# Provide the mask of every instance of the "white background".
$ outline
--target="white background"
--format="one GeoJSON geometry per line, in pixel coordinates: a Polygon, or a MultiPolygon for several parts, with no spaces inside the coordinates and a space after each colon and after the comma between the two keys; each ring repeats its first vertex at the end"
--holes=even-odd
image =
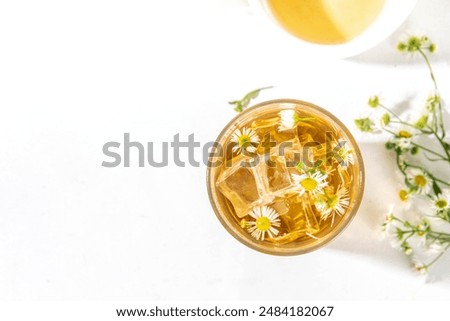
{"type": "Polygon", "coordinates": [[[390,154],[385,151],[381,139],[358,134],[352,124],[353,119],[364,114],[368,95],[379,94],[390,104],[410,99],[418,104],[430,93],[431,85],[425,67],[415,59],[401,56],[394,50],[398,37],[411,30],[425,33],[439,45],[439,52],[433,59],[444,97],[450,97],[450,41],[448,37],[450,4],[445,0],[421,0],[411,17],[392,37],[362,55],[344,60],[309,57],[287,38],[279,37],[239,0],[134,1],[18,1],[0,2],[0,299],[206,300],[249,299],[267,300],[368,299],[450,299],[449,254],[436,265],[427,282],[412,272],[408,260],[379,237],[380,224],[390,203],[395,200],[399,182],[390,154]],[[308,255],[292,257],[275,257],[254,252],[234,240],[218,222],[209,204],[205,180],[206,166],[178,168],[172,164],[166,168],[103,168],[102,145],[109,141],[123,142],[123,133],[129,132],[132,139],[143,143],[153,141],[158,148],[178,132],[184,140],[191,133],[203,143],[213,140],[235,113],[226,101],[239,98],[249,90],[272,84],[275,89],[263,93],[259,100],[287,97],[311,101],[332,111],[348,125],[360,142],[367,168],[366,192],[360,211],[349,228],[329,246],[308,255]]]}

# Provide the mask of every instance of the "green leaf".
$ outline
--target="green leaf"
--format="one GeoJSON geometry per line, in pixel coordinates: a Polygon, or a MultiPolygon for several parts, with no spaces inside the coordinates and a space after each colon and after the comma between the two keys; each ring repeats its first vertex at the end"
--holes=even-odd
{"type": "Polygon", "coordinates": [[[372,126],[374,125],[371,119],[367,117],[366,118],[356,119],[354,121],[355,124],[360,131],[365,132],[372,132],[373,130],[372,126]]]}
{"type": "Polygon", "coordinates": [[[443,142],[444,147],[445,145],[446,150],[449,150],[450,152],[450,144],[446,142],[443,142]]]}
{"type": "Polygon", "coordinates": [[[247,108],[251,101],[253,99],[257,98],[262,90],[273,88],[273,86],[269,86],[267,87],[263,87],[252,91],[248,93],[240,100],[230,101],[229,104],[235,106],[234,110],[237,112],[241,112],[246,108],[247,108]]]}
{"type": "Polygon", "coordinates": [[[298,162],[295,166],[297,170],[301,172],[305,170],[305,166],[306,167],[304,163],[300,161],[301,162],[298,162]]]}
{"type": "Polygon", "coordinates": [[[316,168],[318,168],[323,164],[323,160],[321,159],[317,161],[314,163],[314,168],[318,169],[316,168]]]}
{"type": "Polygon", "coordinates": [[[435,183],[437,182],[433,180],[433,190],[436,195],[438,195],[442,193],[441,189],[437,183],[435,183]]]}
{"type": "Polygon", "coordinates": [[[305,122],[305,123],[314,121],[317,119],[314,117],[300,117],[296,112],[294,115],[294,121],[297,123],[301,122],[305,122]]]}

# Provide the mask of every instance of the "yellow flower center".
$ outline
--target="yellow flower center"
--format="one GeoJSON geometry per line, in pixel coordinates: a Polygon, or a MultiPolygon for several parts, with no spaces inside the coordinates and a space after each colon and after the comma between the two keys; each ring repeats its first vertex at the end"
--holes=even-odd
{"type": "Polygon", "coordinates": [[[242,135],[238,138],[238,142],[239,146],[244,148],[250,145],[251,141],[250,137],[247,135],[242,135]]]}
{"type": "Polygon", "coordinates": [[[437,208],[442,209],[446,208],[448,206],[448,202],[446,200],[442,199],[437,199],[439,200],[436,200],[435,204],[437,208]]]}
{"type": "Polygon", "coordinates": [[[263,216],[256,219],[256,228],[260,230],[261,231],[266,231],[271,227],[271,223],[268,217],[263,216]]]}
{"type": "Polygon", "coordinates": [[[418,175],[416,176],[415,176],[414,180],[415,184],[419,187],[423,187],[427,185],[427,178],[423,175],[418,175]]]}
{"type": "Polygon", "coordinates": [[[398,134],[399,137],[406,138],[411,138],[412,136],[413,135],[409,132],[405,130],[400,130],[398,134]]]}
{"type": "Polygon", "coordinates": [[[341,159],[346,159],[348,157],[349,153],[349,151],[344,148],[342,148],[338,151],[338,155],[339,155],[341,159]]]}
{"type": "Polygon", "coordinates": [[[339,197],[338,199],[337,195],[333,195],[335,196],[331,196],[328,201],[328,206],[333,209],[339,204],[339,197]]]}
{"type": "Polygon", "coordinates": [[[407,201],[409,197],[409,195],[408,191],[404,190],[400,190],[399,195],[400,200],[403,201],[407,201]]]}
{"type": "Polygon", "coordinates": [[[308,177],[308,178],[303,179],[300,183],[303,188],[308,191],[312,191],[316,189],[318,185],[318,183],[315,179],[311,178],[308,177]]]}

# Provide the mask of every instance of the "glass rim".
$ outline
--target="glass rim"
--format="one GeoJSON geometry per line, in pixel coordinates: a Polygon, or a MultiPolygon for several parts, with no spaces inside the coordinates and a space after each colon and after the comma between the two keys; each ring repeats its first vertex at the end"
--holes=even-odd
{"type": "MultiPolygon", "coordinates": [[[[241,243],[254,250],[267,254],[278,256],[291,256],[309,253],[322,247],[332,241],[346,229],[358,211],[364,194],[365,184],[365,173],[363,160],[361,152],[357,143],[353,136],[346,126],[335,116],[327,110],[312,103],[298,99],[282,98],[262,102],[247,108],[243,111],[239,113],[226,124],[215,140],[212,151],[223,139],[225,134],[235,125],[236,121],[242,118],[260,108],[273,104],[294,104],[298,106],[304,105],[331,119],[345,134],[351,142],[359,169],[358,171],[359,177],[355,183],[359,185],[357,194],[355,194],[353,206],[350,213],[346,213],[337,227],[333,229],[327,234],[306,247],[304,244],[297,247],[268,246],[246,235],[229,223],[222,210],[218,208],[215,195],[213,195],[213,189],[211,184],[216,184],[211,180],[212,172],[215,168],[208,165],[206,179],[209,200],[215,214],[220,222],[227,231],[230,234],[241,243]]],[[[208,159],[214,154],[210,152],[208,159]]]]}

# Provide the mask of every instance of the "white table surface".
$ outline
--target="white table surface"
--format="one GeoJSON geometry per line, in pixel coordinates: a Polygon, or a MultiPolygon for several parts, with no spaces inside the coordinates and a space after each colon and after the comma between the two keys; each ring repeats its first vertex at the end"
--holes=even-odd
{"type": "Polygon", "coordinates": [[[368,95],[379,94],[390,104],[409,99],[419,102],[430,93],[431,87],[425,67],[415,59],[400,56],[394,48],[398,37],[406,32],[424,32],[439,45],[439,51],[433,59],[444,98],[450,99],[450,40],[448,36],[450,3],[445,0],[421,0],[409,20],[391,37],[373,49],[357,57],[343,60],[308,57],[291,42],[278,37],[238,0],[146,1],[89,0],[71,1],[18,1],[0,3],[0,299],[118,299],[125,300],[256,299],[260,300],[355,299],[450,299],[450,255],[446,255],[432,271],[428,282],[412,272],[407,259],[379,238],[380,225],[389,203],[393,202],[399,183],[391,157],[383,148],[382,139],[358,134],[351,120],[364,114],[368,95]],[[346,123],[360,141],[367,168],[366,193],[359,213],[346,232],[324,249],[302,256],[278,257],[257,253],[235,241],[220,224],[210,207],[205,184],[206,166],[178,168],[173,163],[167,168],[103,168],[102,145],[109,141],[123,142],[123,133],[129,132],[132,139],[144,142],[154,141],[156,146],[178,134],[185,140],[192,132],[202,144],[212,140],[235,113],[226,101],[238,98],[250,89],[273,84],[275,89],[263,93],[258,101],[286,97],[308,100],[329,109],[346,123]]]}

